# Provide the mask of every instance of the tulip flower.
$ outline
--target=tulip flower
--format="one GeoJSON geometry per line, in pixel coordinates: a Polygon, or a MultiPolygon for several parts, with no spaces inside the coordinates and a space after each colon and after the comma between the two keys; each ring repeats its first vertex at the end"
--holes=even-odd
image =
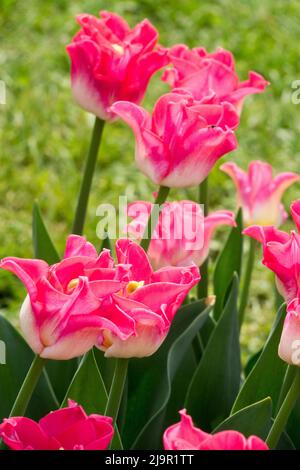
{"type": "Polygon", "coordinates": [[[233,104],[240,114],[242,108],[243,102],[246,96],[263,92],[269,83],[260,75],[254,71],[249,72],[248,80],[240,82],[235,70],[235,64],[233,55],[228,51],[219,47],[214,53],[209,53],[203,48],[194,48],[190,50],[187,46],[179,44],[172,47],[169,52],[170,60],[173,64],[173,68],[165,71],[162,79],[171,85],[172,88],[183,88],[190,91],[194,95],[195,99],[199,100],[213,93],[220,102],[228,102],[233,104]]]}
{"type": "Polygon", "coordinates": [[[226,173],[233,179],[237,192],[237,203],[243,210],[243,218],[245,226],[256,225],[266,226],[270,225],[278,226],[286,219],[287,215],[280,201],[286,189],[295,182],[300,181],[300,175],[290,172],[281,173],[273,178],[271,165],[261,161],[252,161],[249,165],[247,173],[232,162],[226,162],[219,168],[226,173]]]}
{"type": "Polygon", "coordinates": [[[107,294],[120,288],[120,282],[115,280],[116,274],[113,268],[114,262],[107,249],[98,256],[95,248],[82,237],[73,235],[68,237],[64,258],[61,262],[50,266],[44,261],[36,259],[24,259],[11,257],[5,258],[0,262],[0,267],[12,272],[19,277],[27,289],[28,294],[21,308],[20,315],[20,325],[25,338],[34,352],[43,358],[54,359],[68,359],[82,355],[93,347],[98,338],[100,325],[98,310],[101,304],[100,297],[103,291],[107,294]]]}
{"type": "Polygon", "coordinates": [[[16,274],[24,284],[28,292],[20,312],[20,325],[26,340],[36,354],[45,359],[68,359],[82,355],[95,345],[106,352],[106,356],[122,357],[143,356],[153,354],[164,339],[169,329],[172,319],[188,292],[200,278],[198,269],[195,265],[184,268],[167,268],[161,271],[153,272],[146,254],[138,245],[128,240],[119,240],[116,245],[118,264],[117,266],[107,250],[103,250],[98,257],[96,249],[82,237],[73,235],[68,237],[64,260],[52,266],[41,260],[22,259],[10,257],[2,260],[0,266],[16,274]]]}
{"type": "MultiPolygon", "coordinates": [[[[300,262],[300,235],[294,231],[289,234],[274,227],[270,226],[265,227],[254,225],[245,229],[243,233],[253,238],[262,244],[263,248],[263,264],[275,273],[278,290],[285,299],[288,302],[300,296],[300,280],[299,276],[300,262]]],[[[291,203],[291,214],[299,232],[300,224],[300,200],[291,203]]]]}
{"type": "Polygon", "coordinates": [[[239,119],[234,107],[230,103],[216,104],[213,97],[200,101],[195,101],[190,93],[183,90],[174,90],[174,92],[161,96],[157,102],[151,115],[144,109],[128,101],[118,102],[111,107],[112,111],[122,118],[133,130],[136,140],[136,163],[140,170],[156,184],[167,187],[186,187],[196,185],[204,180],[218,159],[236,148],[237,144],[233,129],[237,127],[239,119]]]}
{"type": "Polygon", "coordinates": [[[110,108],[113,103],[120,100],[131,101],[135,103],[140,103],[144,96],[151,76],[158,70],[169,63],[167,50],[157,46],[158,32],[146,18],[132,29],[123,18],[111,12],[101,11],[100,18],[86,14],[78,15],[77,20],[81,28],[67,47],[67,51],[71,60],[71,80],[73,96],[80,106],[103,120],[113,120],[116,116],[111,112],[110,108]]]}
{"type": "Polygon", "coordinates": [[[192,418],[187,414],[185,408],[179,412],[182,420],[178,423],[169,427],[165,432],[163,437],[164,449],[176,451],[177,450],[268,450],[268,447],[265,442],[256,436],[251,436],[247,438],[239,432],[233,430],[223,431],[213,434],[209,434],[194,426],[193,423],[192,418]]]}
{"type": "Polygon", "coordinates": [[[108,447],[113,437],[114,431],[111,418],[95,414],[87,416],[82,407],[78,405],[73,401],[69,399],[68,407],[57,410],[48,414],[37,422],[25,417],[12,417],[4,420],[0,427],[0,436],[8,447],[13,450],[106,450],[108,447]]]}
{"type": "Polygon", "coordinates": [[[112,293],[110,302],[103,303],[101,310],[101,315],[105,315],[110,322],[102,331],[102,335],[99,337],[97,346],[104,351],[106,357],[116,357],[125,358],[150,356],[160,347],[168,332],[175,314],[190,290],[200,279],[199,269],[194,265],[183,267],[165,267],[154,272],[148,258],[143,249],[131,240],[121,239],[116,242],[116,250],[118,262],[130,267],[129,268],[124,286],[118,293],[112,293]]]}
{"type": "MultiPolygon", "coordinates": [[[[199,266],[204,262],[208,255],[210,242],[214,232],[218,226],[225,225],[236,226],[233,212],[222,210],[216,211],[204,217],[201,206],[191,201],[186,200],[177,202],[165,203],[159,217],[159,220],[154,231],[148,251],[148,255],[152,265],[157,269],[170,265],[175,266],[186,266],[193,263],[199,266]]],[[[128,205],[128,216],[133,219],[127,226],[126,231],[139,240],[144,232],[153,204],[145,201],[138,201],[128,205]]]]}

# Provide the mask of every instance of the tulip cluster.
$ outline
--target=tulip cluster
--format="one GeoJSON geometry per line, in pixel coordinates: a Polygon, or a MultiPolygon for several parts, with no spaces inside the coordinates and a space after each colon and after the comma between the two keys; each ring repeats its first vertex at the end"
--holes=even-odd
{"type": "Polygon", "coordinates": [[[80,356],[95,346],[105,351],[105,357],[141,357],[151,355],[157,350],[167,334],[174,316],[188,292],[200,279],[199,270],[195,264],[182,268],[171,267],[154,272],[142,247],[127,239],[117,240],[116,249],[118,262],[116,266],[108,250],[104,250],[98,255],[96,249],[82,237],[73,235],[68,238],[63,261],[51,266],[41,260],[10,258],[3,259],[0,266],[16,274],[24,284],[28,291],[20,313],[20,326],[28,343],[34,352],[43,358],[65,360],[80,356]]]}
{"type": "MultiPolygon", "coordinates": [[[[81,107],[95,115],[95,125],[78,199],[72,234],[68,236],[64,255],[53,262],[54,248],[40,215],[34,219],[36,259],[6,257],[0,261],[0,268],[15,273],[28,291],[20,310],[20,328],[35,357],[19,391],[12,387],[15,403],[0,425],[0,437],[5,445],[15,450],[106,450],[115,437],[126,442],[134,436],[133,449],[144,445],[146,430],[149,440],[158,437],[165,450],[266,450],[276,447],[300,392],[300,374],[288,372],[280,391],[278,379],[274,387],[264,378],[257,382],[261,363],[271,366],[270,358],[280,323],[276,321],[269,340],[269,344],[250,365],[256,369],[244,379],[239,360],[239,333],[247,304],[252,270],[255,259],[252,239],[261,243],[263,248],[263,264],[275,273],[278,288],[288,305],[279,347],[279,358],[291,365],[300,365],[300,234],[294,231],[289,234],[277,228],[288,218],[281,200],[286,189],[300,180],[300,175],[288,171],[274,177],[271,164],[253,160],[245,172],[233,162],[222,163],[221,170],[231,177],[236,187],[238,216],[226,209],[208,211],[207,200],[201,200],[208,176],[219,159],[238,147],[236,134],[245,97],[264,92],[268,83],[260,74],[250,71],[247,80],[241,82],[236,72],[233,55],[222,47],[209,54],[203,46],[190,49],[183,43],[167,48],[158,44],[158,32],[146,18],[132,29],[123,18],[114,13],[102,11],[98,17],[83,13],[76,18],[81,28],[67,47],[71,63],[71,87],[74,98],[81,107]],[[137,168],[159,188],[154,201],[133,201],[127,207],[128,223],[122,238],[97,248],[82,235],[91,187],[104,121],[111,122],[119,118],[129,125],[135,136],[135,160],[137,168]],[[59,382],[66,373],[65,360],[75,369],[58,410],[45,409],[38,422],[26,414],[47,359],[54,361],[57,376],[44,373],[53,395],[64,386],[59,382]],[[228,240],[218,259],[213,282],[209,283],[208,257],[212,238],[219,225],[232,227],[228,240]],[[159,97],[151,113],[141,106],[152,75],[164,68],[161,79],[170,86],[169,92],[159,97]],[[200,183],[200,201],[184,200],[165,202],[171,188],[195,187],[200,183]],[[245,234],[251,237],[248,260],[240,293],[237,279],[242,259],[242,222],[245,234]],[[88,397],[82,377],[89,383],[92,369],[94,374],[92,384],[99,383],[101,398],[94,389],[92,398],[88,397]],[[172,425],[174,412],[186,405],[203,429],[196,427],[184,408],[180,411],[181,421],[172,425]],[[200,280],[206,287],[202,300],[198,290],[200,280]],[[188,390],[174,390],[182,380],[188,390]],[[126,423],[122,424],[119,415],[121,403],[126,423]],[[127,379],[128,398],[122,400],[127,379]],[[216,295],[215,308],[212,301],[211,293],[216,295]],[[52,388],[51,379],[60,384],[52,388]]],[[[299,232],[300,228],[300,199],[291,205],[291,213],[299,232]]],[[[22,341],[15,332],[8,337],[22,341]]]]}

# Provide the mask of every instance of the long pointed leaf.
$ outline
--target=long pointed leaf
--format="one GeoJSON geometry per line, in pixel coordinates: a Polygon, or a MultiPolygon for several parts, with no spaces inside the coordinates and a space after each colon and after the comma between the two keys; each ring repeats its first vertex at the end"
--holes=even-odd
{"type": "Polygon", "coordinates": [[[285,314],[285,304],[279,310],[273,327],[271,332],[262,352],[259,357],[255,365],[247,377],[237,397],[232,409],[232,414],[243,408],[268,396],[271,396],[274,407],[274,411],[276,407],[287,366],[278,356],[278,347],[283,325],[285,314]]]}
{"type": "MultiPolygon", "coordinates": [[[[90,350],[83,358],[77,371],[71,383],[61,406],[67,406],[68,399],[72,399],[82,406],[87,414],[104,414],[107,402],[108,395],[102,378],[97,365],[93,350],[90,350]]],[[[112,445],[114,449],[122,449],[122,445],[118,431],[116,430],[112,445]]]]}
{"type": "Polygon", "coordinates": [[[236,219],[237,227],[232,228],[227,240],[224,248],[217,259],[214,274],[214,293],[216,296],[216,303],[214,309],[214,318],[218,319],[222,313],[226,300],[226,295],[229,286],[235,272],[240,278],[242,258],[243,243],[242,228],[243,230],[242,218],[242,212],[240,208],[237,214],[236,219]]]}
{"type": "Polygon", "coordinates": [[[167,338],[157,353],[150,357],[142,360],[131,360],[129,367],[129,387],[127,417],[125,425],[124,436],[126,440],[126,447],[132,447],[136,449],[152,449],[162,444],[161,428],[166,408],[170,397],[172,382],[179,367],[195,336],[208,317],[210,307],[205,307],[204,303],[197,303],[197,310],[192,303],[190,309],[186,305],[177,313],[167,338]]]}
{"type": "Polygon", "coordinates": [[[34,254],[36,258],[45,260],[49,264],[54,264],[58,262],[60,258],[58,253],[50,237],[43,220],[39,207],[37,203],[35,203],[33,209],[32,234],[33,238],[34,254]]]}
{"type": "Polygon", "coordinates": [[[239,337],[237,303],[238,293],[238,279],[235,274],[232,284],[231,290],[224,310],[210,338],[187,392],[185,406],[192,417],[203,429],[210,431],[220,422],[229,415],[231,408],[239,389],[241,368],[240,359],[239,337]]]}

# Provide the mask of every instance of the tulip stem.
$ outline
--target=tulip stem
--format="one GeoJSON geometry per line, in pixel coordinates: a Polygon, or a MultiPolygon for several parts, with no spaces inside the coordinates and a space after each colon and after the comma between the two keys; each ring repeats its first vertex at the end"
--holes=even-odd
{"type": "Polygon", "coordinates": [[[36,355],[33,361],[21,387],[18,394],[10,413],[10,417],[20,416],[24,416],[33,393],[41,375],[43,370],[44,365],[46,360],[37,355],[36,355]]]}
{"type": "Polygon", "coordinates": [[[111,417],[115,423],[116,423],[123,394],[126,380],[128,365],[128,359],[121,358],[117,358],[116,361],[115,370],[110,390],[106,407],[105,415],[111,417]]]}
{"type": "Polygon", "coordinates": [[[273,423],[272,427],[266,440],[266,442],[270,449],[275,449],[284,430],[291,412],[293,409],[300,394],[300,368],[297,368],[297,370],[292,384],[273,423]]]}
{"type": "Polygon", "coordinates": [[[163,205],[167,198],[170,190],[170,188],[164,186],[160,186],[160,187],[151,212],[141,241],[140,246],[146,251],[148,250],[151,240],[154,231],[158,221],[160,213],[163,207],[163,205]]]}
{"type": "Polygon", "coordinates": [[[297,369],[295,366],[289,365],[286,371],[286,372],[282,386],[279,397],[276,409],[277,414],[279,410],[293,382],[297,369]]]}
{"type": "Polygon", "coordinates": [[[85,165],[84,172],[77,203],[76,211],[73,224],[72,233],[74,234],[81,235],[83,231],[86,215],[89,197],[94,173],[97,159],[98,152],[101,141],[105,121],[100,119],[96,116],[89,150],[85,165]]]}
{"type": "MultiPolygon", "coordinates": [[[[206,298],[208,295],[208,287],[209,283],[208,272],[208,257],[201,266],[201,280],[198,284],[197,289],[198,295],[198,299],[206,298]]],[[[208,213],[208,176],[199,186],[199,203],[203,205],[203,214],[205,218],[208,213]]]]}
{"type": "Polygon", "coordinates": [[[256,240],[252,238],[249,238],[249,250],[248,255],[247,262],[244,275],[239,308],[239,326],[241,330],[244,319],[245,313],[246,308],[247,308],[249,293],[252,274],[255,258],[256,240]]]}

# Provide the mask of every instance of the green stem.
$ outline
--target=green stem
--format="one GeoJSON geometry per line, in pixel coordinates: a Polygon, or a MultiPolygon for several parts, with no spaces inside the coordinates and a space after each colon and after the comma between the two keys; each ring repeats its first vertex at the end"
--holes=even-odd
{"type": "Polygon", "coordinates": [[[35,388],[38,382],[44,367],[46,360],[37,355],[36,355],[27,374],[23,383],[13,406],[10,413],[10,417],[19,416],[24,416],[25,413],[35,388]]]}
{"type": "Polygon", "coordinates": [[[297,373],[297,369],[295,366],[289,365],[286,371],[286,372],[282,386],[279,397],[276,409],[276,413],[278,413],[281,406],[292,384],[295,377],[296,371],[297,373]]]}
{"type": "Polygon", "coordinates": [[[300,368],[297,368],[296,374],[294,378],[293,382],[275,419],[266,441],[266,442],[270,449],[275,449],[277,445],[282,433],[284,430],[291,412],[293,409],[300,394],[300,368]]]}
{"type": "Polygon", "coordinates": [[[166,200],[169,194],[170,188],[164,186],[160,186],[154,205],[149,217],[140,245],[146,252],[149,247],[151,241],[152,235],[157,224],[162,207],[163,204],[166,200]]]}
{"type": "Polygon", "coordinates": [[[116,423],[123,394],[125,384],[126,380],[128,365],[128,359],[118,358],[116,361],[115,371],[110,390],[107,404],[105,412],[105,415],[113,418],[114,423],[116,423]]]}
{"type": "Polygon", "coordinates": [[[240,301],[239,312],[239,325],[241,330],[244,319],[245,311],[247,306],[251,280],[255,257],[256,242],[253,238],[249,238],[249,249],[246,267],[243,280],[243,284],[240,301]]]}
{"type": "Polygon", "coordinates": [[[76,234],[81,235],[83,231],[86,215],[91,186],[96,164],[99,146],[100,146],[103,130],[105,122],[97,117],[96,116],[89,151],[86,161],[85,166],[84,173],[78,198],[75,216],[73,224],[72,233],[76,234]]]}
{"type": "MultiPolygon", "coordinates": [[[[197,289],[197,293],[198,299],[205,298],[208,296],[208,287],[209,283],[208,272],[208,257],[201,266],[201,280],[198,284],[197,289]]],[[[199,203],[203,205],[203,214],[205,218],[208,213],[208,176],[199,186],[199,203]]]]}

